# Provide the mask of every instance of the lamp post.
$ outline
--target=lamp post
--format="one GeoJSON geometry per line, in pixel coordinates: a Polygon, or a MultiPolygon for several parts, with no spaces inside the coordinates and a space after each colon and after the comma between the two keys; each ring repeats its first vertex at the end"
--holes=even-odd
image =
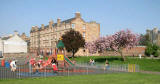
{"type": "Polygon", "coordinates": [[[3,48],[2,53],[2,58],[4,55],[4,41],[2,39],[2,44],[3,48]]]}

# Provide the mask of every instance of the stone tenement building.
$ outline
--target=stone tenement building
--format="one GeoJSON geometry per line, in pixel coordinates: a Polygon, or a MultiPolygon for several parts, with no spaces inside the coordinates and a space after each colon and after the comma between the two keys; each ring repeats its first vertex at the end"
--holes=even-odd
{"type": "Polygon", "coordinates": [[[156,44],[160,46],[160,30],[159,32],[158,28],[154,28],[153,30],[146,30],[146,31],[149,36],[149,38],[151,42],[152,43],[156,44]]]}
{"type": "MultiPolygon", "coordinates": [[[[78,11],[76,14],[75,12],[75,17],[62,21],[58,17],[57,22],[58,23],[54,23],[54,22],[52,19],[49,23],[49,25],[47,25],[41,24],[41,27],[35,26],[32,27],[30,33],[30,52],[53,52],[56,47],[56,43],[59,39],[65,32],[71,30],[69,29],[73,29],[80,32],[85,39],[86,42],[92,41],[98,39],[96,38],[100,37],[100,24],[95,22],[96,21],[86,22],[81,18],[81,15],[78,11]]],[[[83,51],[82,49],[81,51],[83,51]]]]}
{"type": "Polygon", "coordinates": [[[28,36],[27,37],[25,33],[21,33],[23,34],[20,36],[24,41],[29,42],[29,40],[30,40],[28,36]]]}

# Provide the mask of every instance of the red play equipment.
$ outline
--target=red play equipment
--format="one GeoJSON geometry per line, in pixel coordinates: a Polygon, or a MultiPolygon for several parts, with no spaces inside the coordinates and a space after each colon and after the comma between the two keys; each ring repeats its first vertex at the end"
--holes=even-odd
{"type": "MultiPolygon", "coordinates": [[[[41,64],[41,69],[42,69],[48,66],[49,67],[53,68],[54,71],[57,71],[59,69],[57,68],[62,68],[62,69],[66,68],[70,66],[74,66],[74,64],[66,55],[65,57],[65,53],[62,53],[65,51],[59,50],[59,51],[55,49],[56,52],[53,54],[49,56],[48,55],[48,60],[43,59],[42,61],[42,59],[36,60],[36,58],[31,58],[29,61],[29,63],[33,66],[36,64],[41,64]],[[52,64],[51,62],[54,58],[57,62],[57,66],[56,64],[52,64]]],[[[38,57],[37,55],[36,57],[38,57]]]]}
{"type": "MultiPolygon", "coordinates": [[[[29,61],[32,66],[36,65],[34,64],[39,64],[40,67],[40,63],[42,67],[40,68],[44,68],[48,66],[49,66],[53,68],[54,71],[55,69],[55,71],[59,69],[57,68],[62,68],[63,69],[70,66],[74,66],[74,63],[65,55],[65,51],[66,51],[64,47],[64,45],[62,41],[63,40],[59,40],[57,46],[58,47],[54,50],[52,51],[55,53],[51,54],[53,55],[47,56],[46,52],[47,53],[45,49],[45,52],[42,53],[44,53],[43,60],[36,61],[35,58],[31,58],[30,61],[29,61]],[[53,59],[57,62],[55,63],[57,64],[51,63],[53,59]],[[48,59],[46,62],[45,58],[48,57],[48,59]]],[[[38,57],[40,56],[35,56],[38,57]]]]}
{"type": "Polygon", "coordinates": [[[1,66],[3,66],[4,68],[5,64],[5,60],[3,58],[1,61],[1,66]]]}

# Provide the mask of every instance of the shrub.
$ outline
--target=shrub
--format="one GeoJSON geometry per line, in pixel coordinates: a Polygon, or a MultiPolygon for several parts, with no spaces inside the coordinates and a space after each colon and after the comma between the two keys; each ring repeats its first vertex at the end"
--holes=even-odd
{"type": "Polygon", "coordinates": [[[148,45],[147,43],[147,48],[145,50],[145,54],[146,56],[150,56],[153,55],[154,57],[158,57],[160,54],[160,47],[155,44],[153,44],[149,43],[148,45]]]}

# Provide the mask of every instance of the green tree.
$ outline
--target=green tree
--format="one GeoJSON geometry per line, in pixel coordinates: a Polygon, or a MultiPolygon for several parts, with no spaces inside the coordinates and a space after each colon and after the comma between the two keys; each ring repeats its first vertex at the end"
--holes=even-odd
{"type": "Polygon", "coordinates": [[[150,42],[149,35],[147,34],[143,35],[142,33],[140,36],[139,45],[145,46],[149,44],[150,42]]]}
{"type": "Polygon", "coordinates": [[[66,49],[68,52],[72,52],[72,56],[73,58],[75,54],[79,49],[80,47],[84,47],[85,43],[85,41],[81,34],[79,32],[72,29],[69,31],[65,32],[64,36],[63,34],[62,37],[63,39],[62,40],[64,44],[66,49]]]}
{"type": "Polygon", "coordinates": [[[145,51],[145,55],[148,56],[152,55],[153,52],[152,45],[151,43],[148,43],[146,48],[145,51]]]}
{"type": "Polygon", "coordinates": [[[158,47],[156,44],[153,44],[152,49],[153,47],[153,52],[151,53],[155,56],[153,57],[158,57],[160,53],[159,51],[160,51],[159,45],[158,47]]]}
{"type": "Polygon", "coordinates": [[[149,56],[152,55],[155,57],[158,57],[160,54],[160,47],[155,44],[148,43],[147,46],[147,48],[145,50],[145,55],[149,56]]]}

